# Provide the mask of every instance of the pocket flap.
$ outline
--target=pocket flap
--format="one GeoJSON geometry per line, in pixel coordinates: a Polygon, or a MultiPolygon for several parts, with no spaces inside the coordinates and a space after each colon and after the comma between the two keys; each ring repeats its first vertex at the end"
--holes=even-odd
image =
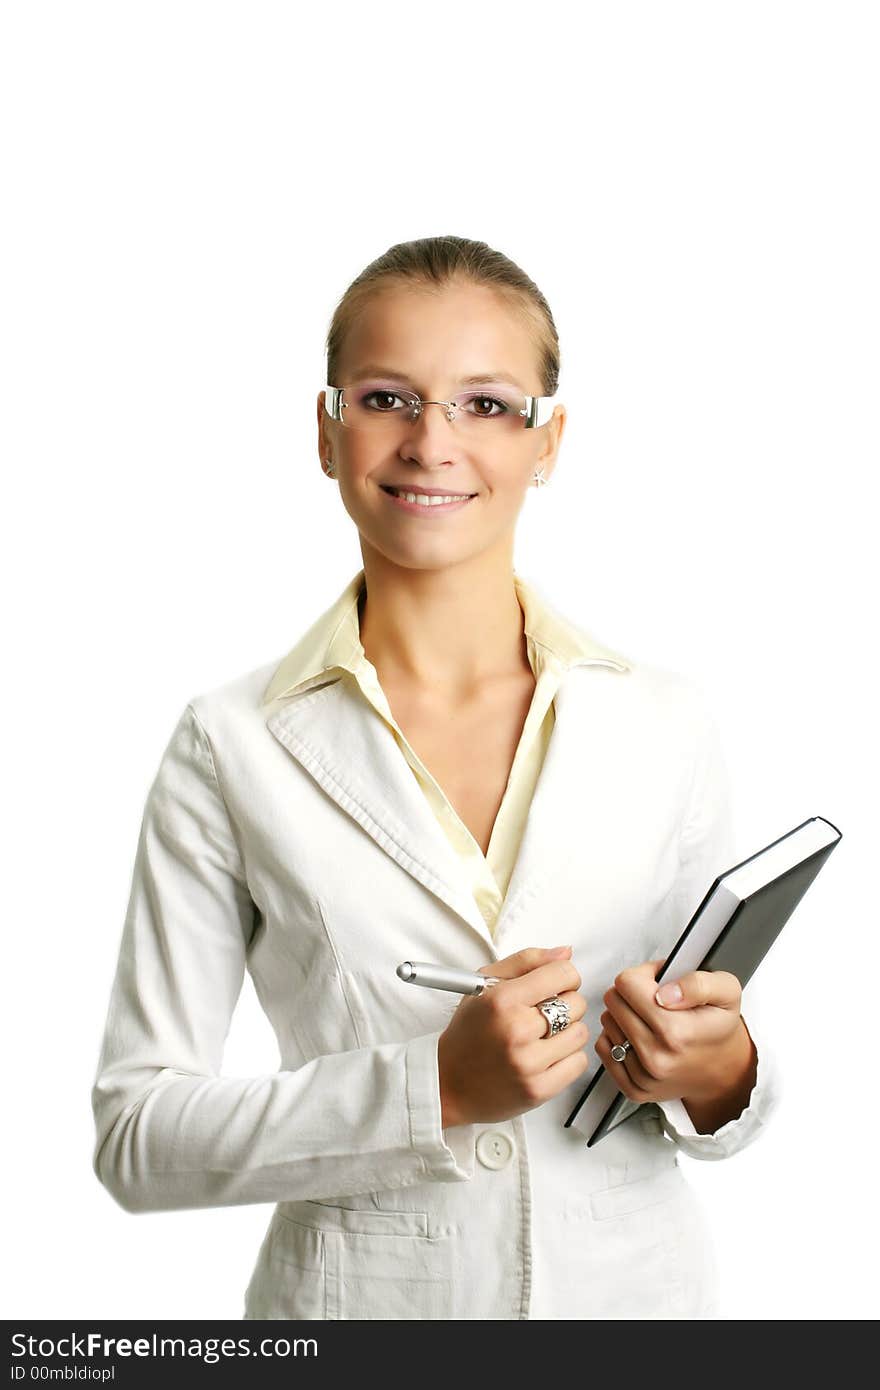
{"type": "Polygon", "coordinates": [[[356,1209],[340,1207],[308,1200],[296,1202],[285,1202],[278,1208],[278,1215],[283,1219],[319,1230],[377,1235],[428,1236],[428,1213],[416,1211],[381,1211],[374,1209],[356,1209]]]}
{"type": "Polygon", "coordinates": [[[603,1220],[626,1214],[670,1199],[680,1194],[685,1182],[676,1164],[669,1169],[592,1193],[590,1199],[593,1219],[603,1220]]]}

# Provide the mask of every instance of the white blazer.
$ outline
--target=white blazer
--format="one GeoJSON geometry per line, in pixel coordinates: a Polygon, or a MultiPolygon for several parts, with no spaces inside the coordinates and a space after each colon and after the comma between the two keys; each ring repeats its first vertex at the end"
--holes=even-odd
{"type": "Polygon", "coordinates": [[[758,1080],[746,1112],[711,1136],[675,1129],[676,1105],[646,1107],[593,1147],[563,1122],[592,1073],[604,993],[622,967],[666,954],[715,875],[736,862],[725,768],[718,734],[700,687],[675,673],[637,663],[624,677],[597,662],[568,670],[556,696],[556,721],[494,941],[468,888],[465,874],[392,735],[346,676],[263,704],[275,662],[192,699],[170,738],[146,802],[125,923],[92,1099],[96,1126],[94,1173],[128,1212],[276,1202],[244,1296],[244,1319],[513,1319],[702,1318],[717,1315],[717,1267],[701,1204],[679,1168],[679,1155],[720,1160],[759,1136],[779,1096],[774,1066],[746,988],[743,1011],[758,1048],[758,1080]],[[400,982],[395,967],[407,957],[472,969],[527,946],[571,942],[588,1007],[590,1070],[554,1099],[512,1120],[441,1129],[436,1042],[460,999],[400,982]],[[279,1042],[280,1070],[250,1077],[221,1076],[224,1042],[246,968],[279,1042]]]}

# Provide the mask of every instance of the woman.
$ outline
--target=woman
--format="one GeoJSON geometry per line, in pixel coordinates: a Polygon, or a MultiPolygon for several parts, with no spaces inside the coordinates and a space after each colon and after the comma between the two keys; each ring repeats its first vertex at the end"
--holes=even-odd
{"type": "Polygon", "coordinates": [[[678,1152],[713,1160],[736,1152],[759,1135],[776,1098],[764,1044],[758,1051],[742,1016],[739,982],[725,972],[687,974],[679,1003],[655,999],[657,969],[714,876],[735,862],[725,767],[713,719],[693,681],[613,653],[549,605],[513,568],[514,527],[528,489],[551,479],[564,427],[556,330],[545,297],[518,267],[483,243],[442,236],[394,246],[354,280],[336,309],[327,342],[327,387],[318,396],[318,453],[359,533],[364,568],[285,656],[190,701],[171,736],[147,801],[93,1101],[96,1124],[95,1173],[127,1211],[276,1202],[245,1296],[245,1319],[709,1318],[717,1311],[716,1268],[700,1205],[678,1168],[678,1152]],[[246,968],[277,1035],[283,1064],[277,1074],[221,1077],[222,1048],[246,968]],[[642,1109],[595,1146],[563,1123],[600,1060],[642,1109]],[[395,967],[410,958],[491,974],[501,982],[470,998],[402,983],[395,967]],[[622,1062],[609,1050],[628,1041],[622,1062]]]}

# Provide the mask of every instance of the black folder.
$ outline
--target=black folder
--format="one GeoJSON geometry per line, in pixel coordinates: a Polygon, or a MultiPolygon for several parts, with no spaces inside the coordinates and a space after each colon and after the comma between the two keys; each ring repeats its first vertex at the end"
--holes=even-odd
{"type": "MultiPolygon", "coordinates": [[[[813,816],[724,873],[716,877],[658,973],[656,981],[674,980],[693,969],[728,971],[737,977],[743,989],[777,938],[796,907],[842,837],[840,831],[827,819],[813,816]]],[[[563,1125],[587,1133],[589,1148],[641,1109],[641,1103],[630,1100],[618,1088],[611,1074],[601,1064],[563,1125]]]]}

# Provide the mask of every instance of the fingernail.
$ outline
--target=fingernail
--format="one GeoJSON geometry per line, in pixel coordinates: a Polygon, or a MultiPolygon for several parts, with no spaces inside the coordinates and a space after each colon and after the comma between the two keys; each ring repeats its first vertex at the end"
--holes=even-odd
{"type": "Polygon", "coordinates": [[[680,985],[676,983],[662,985],[655,993],[655,998],[660,1005],[667,1005],[679,1002],[683,997],[680,985]]]}
{"type": "Polygon", "coordinates": [[[564,954],[572,950],[570,944],[553,948],[551,954],[558,955],[564,954]]]}

